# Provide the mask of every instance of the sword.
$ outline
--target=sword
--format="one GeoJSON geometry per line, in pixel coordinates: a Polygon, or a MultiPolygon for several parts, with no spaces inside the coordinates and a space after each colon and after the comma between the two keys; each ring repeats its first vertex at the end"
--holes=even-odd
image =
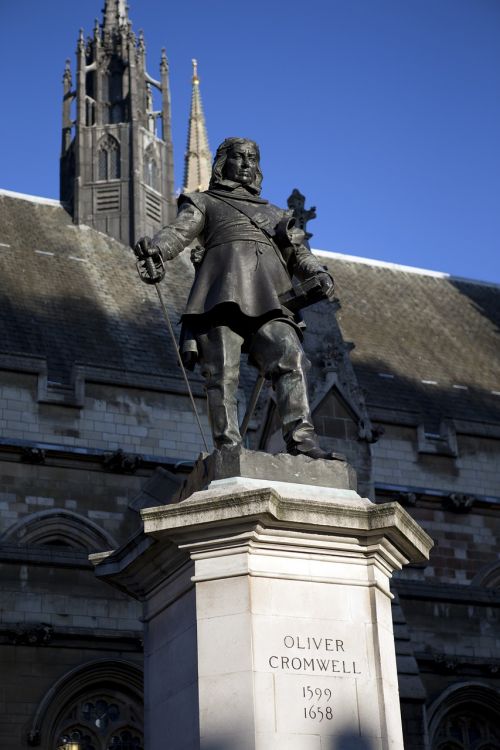
{"type": "Polygon", "coordinates": [[[154,285],[157,293],[163,314],[176,354],[178,363],[180,367],[192,407],[207,454],[209,450],[199,415],[188,378],[177,343],[175,335],[159,284],[165,275],[165,267],[163,259],[159,251],[152,256],[138,259],[136,265],[140,278],[147,283],[154,285]]]}

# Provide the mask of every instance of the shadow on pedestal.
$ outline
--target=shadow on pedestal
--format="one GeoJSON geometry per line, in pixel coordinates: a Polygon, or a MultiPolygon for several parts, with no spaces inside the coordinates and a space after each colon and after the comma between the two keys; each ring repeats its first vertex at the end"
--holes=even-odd
{"type": "MultiPolygon", "coordinates": [[[[347,729],[337,736],[328,738],[325,737],[321,738],[321,750],[376,750],[375,745],[368,739],[359,736],[357,731],[347,729]]],[[[234,742],[226,738],[214,739],[202,743],[203,750],[234,750],[234,742]]]]}
{"type": "Polygon", "coordinates": [[[360,733],[346,729],[343,733],[336,737],[330,739],[330,745],[324,750],[375,750],[374,744],[368,739],[359,736],[360,733]]]}

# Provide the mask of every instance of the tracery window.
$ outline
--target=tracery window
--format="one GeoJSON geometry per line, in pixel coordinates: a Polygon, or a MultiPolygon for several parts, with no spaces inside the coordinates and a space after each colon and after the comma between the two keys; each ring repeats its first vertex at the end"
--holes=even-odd
{"type": "Polygon", "coordinates": [[[111,740],[108,750],[143,750],[143,744],[140,738],[129,731],[125,730],[118,735],[114,735],[111,740]]]}
{"type": "Polygon", "coordinates": [[[98,180],[108,180],[120,178],[120,147],[118,141],[109,135],[100,140],[98,154],[98,180]]]}
{"type": "Polygon", "coordinates": [[[63,718],[58,729],[55,750],[143,750],[143,742],[142,725],[137,707],[114,696],[103,694],[79,701],[70,707],[63,718]]]}
{"type": "Polygon", "coordinates": [[[97,750],[96,740],[84,731],[75,729],[65,733],[59,739],[59,743],[57,750],[61,749],[76,750],[97,750]]]}
{"type": "Polygon", "coordinates": [[[500,750],[500,726],[497,718],[478,704],[463,704],[460,708],[456,708],[451,711],[442,719],[434,736],[433,750],[500,750]]]}
{"type": "Polygon", "coordinates": [[[46,750],[143,750],[143,680],[142,671],[137,665],[120,659],[116,660],[97,659],[74,668],[59,678],[49,689],[40,701],[27,732],[29,746],[41,746],[46,750]]]}

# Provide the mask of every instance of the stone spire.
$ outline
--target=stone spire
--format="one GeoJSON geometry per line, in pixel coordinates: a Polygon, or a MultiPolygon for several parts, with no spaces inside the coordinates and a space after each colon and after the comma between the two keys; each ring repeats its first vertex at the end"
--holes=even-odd
{"type": "Polygon", "coordinates": [[[113,29],[117,29],[128,22],[128,7],[126,4],[125,0],[105,0],[105,5],[103,11],[103,29],[109,31],[113,29]]]}
{"type": "Polygon", "coordinates": [[[187,144],[187,150],[185,156],[184,184],[183,191],[188,192],[204,191],[208,188],[211,172],[212,157],[209,147],[205,120],[202,106],[197,68],[197,61],[193,59],[192,95],[187,144]]]}

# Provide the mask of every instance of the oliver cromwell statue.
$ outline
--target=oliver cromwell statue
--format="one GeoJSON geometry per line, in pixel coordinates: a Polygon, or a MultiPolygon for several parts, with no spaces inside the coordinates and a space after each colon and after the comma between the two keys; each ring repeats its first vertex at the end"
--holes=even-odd
{"type": "Polygon", "coordinates": [[[182,320],[181,350],[184,363],[192,369],[197,360],[206,382],[210,422],[215,448],[238,447],[242,442],[237,415],[237,394],[241,352],[248,354],[248,361],[264,376],[270,379],[274,388],[287,451],[292,455],[302,454],[314,458],[337,458],[336,454],[327,453],[320,448],[311,417],[305,372],[309,364],[301,345],[303,325],[286,299],[293,298],[292,276],[303,282],[313,277],[322,297],[332,300],[334,287],[332,278],[303,242],[305,234],[294,225],[290,212],[276,207],[260,197],[261,176],[259,147],[252,140],[228,137],[217,149],[209,189],[204,192],[184,194],[179,197],[177,218],[157,233],[153,239],[143,238],[133,248],[139,260],[161,258],[161,262],[173,259],[187,247],[198,244],[192,252],[195,276],[182,320]]]}

